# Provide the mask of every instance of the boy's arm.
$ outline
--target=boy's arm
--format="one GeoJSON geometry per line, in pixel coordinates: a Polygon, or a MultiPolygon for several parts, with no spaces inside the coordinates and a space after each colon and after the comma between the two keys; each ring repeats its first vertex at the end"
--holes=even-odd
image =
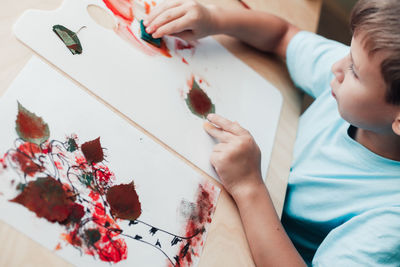
{"type": "Polygon", "coordinates": [[[278,17],[269,13],[243,9],[227,9],[210,5],[205,6],[193,0],[166,0],[152,11],[144,22],[147,32],[153,35],[154,39],[167,35],[174,35],[187,40],[192,40],[215,34],[226,34],[234,37],[262,51],[275,53],[282,58],[286,58],[286,49],[288,44],[291,39],[299,30],[297,27],[278,17]]]}
{"type": "Polygon", "coordinates": [[[269,13],[244,9],[226,9],[215,7],[212,10],[215,21],[215,34],[226,34],[236,38],[262,51],[275,53],[280,57],[284,59],[286,58],[286,50],[290,41],[299,30],[298,28],[285,20],[269,13]]]}
{"type": "Polygon", "coordinates": [[[207,118],[211,123],[206,122],[204,126],[208,133],[220,142],[215,146],[211,158],[211,162],[219,176],[225,188],[231,195],[237,204],[254,260],[257,266],[305,266],[305,263],[286,234],[277,215],[266,187],[262,180],[260,169],[261,155],[260,151],[250,133],[238,125],[220,116],[211,113],[207,118]]]}

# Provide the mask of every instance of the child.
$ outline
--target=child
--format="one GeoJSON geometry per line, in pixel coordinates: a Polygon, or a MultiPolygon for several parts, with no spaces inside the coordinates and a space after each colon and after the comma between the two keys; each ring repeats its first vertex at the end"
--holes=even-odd
{"type": "Polygon", "coordinates": [[[290,73],[296,85],[316,99],[300,119],[284,210],[281,223],[274,209],[260,173],[260,151],[250,134],[239,125],[215,114],[210,114],[204,128],[210,135],[218,140],[211,157],[211,162],[225,187],[237,204],[256,266],[301,266],[305,265],[326,266],[400,266],[400,0],[360,0],[354,8],[351,19],[353,34],[351,48],[311,33],[302,31],[282,19],[267,13],[247,10],[230,10],[214,6],[204,6],[192,0],[167,0],[154,10],[145,21],[148,32],[156,38],[166,35],[174,35],[187,40],[193,40],[209,35],[222,33],[230,35],[260,50],[274,53],[285,59],[290,73]]]}

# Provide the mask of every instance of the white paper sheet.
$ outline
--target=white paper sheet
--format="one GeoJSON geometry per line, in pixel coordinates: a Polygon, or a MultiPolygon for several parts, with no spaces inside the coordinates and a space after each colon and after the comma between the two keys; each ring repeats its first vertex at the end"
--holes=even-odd
{"type": "MultiPolygon", "coordinates": [[[[174,235],[185,236],[194,210],[198,205],[197,198],[200,183],[210,195],[213,207],[209,210],[211,219],[220,190],[202,178],[197,172],[118,116],[39,59],[34,56],[25,67],[10,87],[0,102],[0,158],[5,158],[3,154],[21,144],[15,141],[18,137],[15,129],[17,113],[17,101],[30,111],[43,118],[50,128],[50,140],[65,141],[67,136],[74,134],[78,135],[80,145],[85,142],[99,137],[106,157],[104,163],[115,175],[114,185],[130,183],[133,179],[140,200],[142,213],[138,219],[158,229],[154,236],[149,233],[149,226],[143,223],[129,225],[129,221],[120,219],[116,221],[126,235],[141,236],[141,240],[121,236],[117,238],[123,238],[127,246],[127,259],[117,262],[116,266],[166,266],[172,262],[176,262],[173,257],[181,250],[184,241],[178,241],[175,246],[171,246],[174,235]],[[158,240],[163,246],[159,250],[154,246],[158,240]],[[173,235],[165,234],[162,230],[173,233],[173,235]],[[152,242],[150,245],[141,241],[152,242]]],[[[67,231],[65,226],[57,223],[51,223],[19,204],[7,201],[21,192],[16,189],[17,184],[37,179],[29,176],[20,177],[9,163],[7,169],[0,168],[0,218],[52,251],[60,244],[61,248],[54,252],[77,266],[110,266],[109,262],[100,260],[98,255],[90,256],[66,242],[61,235],[67,231]]],[[[192,259],[189,265],[197,265],[209,223],[205,222],[205,233],[200,233],[190,245],[189,253],[194,249],[199,255],[191,255],[192,259]]],[[[84,189],[80,194],[85,195],[84,189]]],[[[81,184],[79,188],[86,188],[81,184]]],[[[6,159],[3,163],[8,164],[6,159]]]]}
{"type": "MultiPolygon", "coordinates": [[[[137,123],[170,147],[213,177],[218,178],[209,160],[215,141],[203,129],[204,120],[192,114],[185,103],[185,94],[188,90],[187,81],[193,74],[197,81],[204,81],[200,85],[215,105],[215,112],[233,121],[237,121],[252,134],[260,148],[262,155],[262,175],[266,177],[282,102],[282,96],[275,87],[238,59],[211,37],[201,39],[197,45],[195,51],[175,49],[175,38],[169,38],[167,43],[172,57],[168,58],[157,53],[150,55],[146,51],[151,50],[150,45],[142,43],[148,49],[140,49],[135,41],[129,42],[121,36],[141,41],[138,23],[135,19],[131,24],[120,24],[119,35],[112,30],[103,28],[91,19],[87,11],[87,5],[96,5],[105,9],[118,21],[123,21],[120,16],[114,16],[102,0],[65,0],[59,9],[52,11],[27,10],[15,24],[14,32],[18,38],[87,88],[137,123]],[[56,23],[75,31],[85,25],[78,35],[84,49],[81,55],[73,55],[51,29],[56,23]],[[132,35],[123,27],[129,27],[132,35]],[[183,58],[189,63],[184,63],[183,58]]],[[[112,4],[118,3],[122,5],[120,1],[106,1],[112,4]]]]}

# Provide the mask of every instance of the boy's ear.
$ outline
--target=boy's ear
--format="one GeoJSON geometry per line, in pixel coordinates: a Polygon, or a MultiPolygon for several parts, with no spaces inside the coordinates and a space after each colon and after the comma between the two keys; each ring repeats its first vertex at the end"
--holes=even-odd
{"type": "Polygon", "coordinates": [[[392,128],[395,134],[398,134],[396,135],[400,136],[400,113],[398,113],[395,119],[392,124],[392,128]]]}

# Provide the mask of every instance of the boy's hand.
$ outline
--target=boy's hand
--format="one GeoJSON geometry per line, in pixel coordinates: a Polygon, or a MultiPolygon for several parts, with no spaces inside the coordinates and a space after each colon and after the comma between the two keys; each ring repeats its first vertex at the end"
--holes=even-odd
{"type": "Polygon", "coordinates": [[[173,35],[187,41],[195,40],[211,34],[214,26],[213,17],[212,13],[215,8],[212,6],[205,6],[200,4],[193,0],[166,0],[150,12],[149,16],[143,22],[146,27],[147,33],[152,34],[152,38],[159,38],[165,35],[173,35]]]}
{"type": "Polygon", "coordinates": [[[242,192],[247,190],[251,190],[263,183],[260,170],[261,154],[260,150],[250,133],[235,122],[232,122],[216,114],[211,114],[206,117],[211,123],[207,122],[203,125],[208,134],[220,141],[214,148],[211,158],[211,163],[214,167],[227,191],[235,198],[242,192]]]}

